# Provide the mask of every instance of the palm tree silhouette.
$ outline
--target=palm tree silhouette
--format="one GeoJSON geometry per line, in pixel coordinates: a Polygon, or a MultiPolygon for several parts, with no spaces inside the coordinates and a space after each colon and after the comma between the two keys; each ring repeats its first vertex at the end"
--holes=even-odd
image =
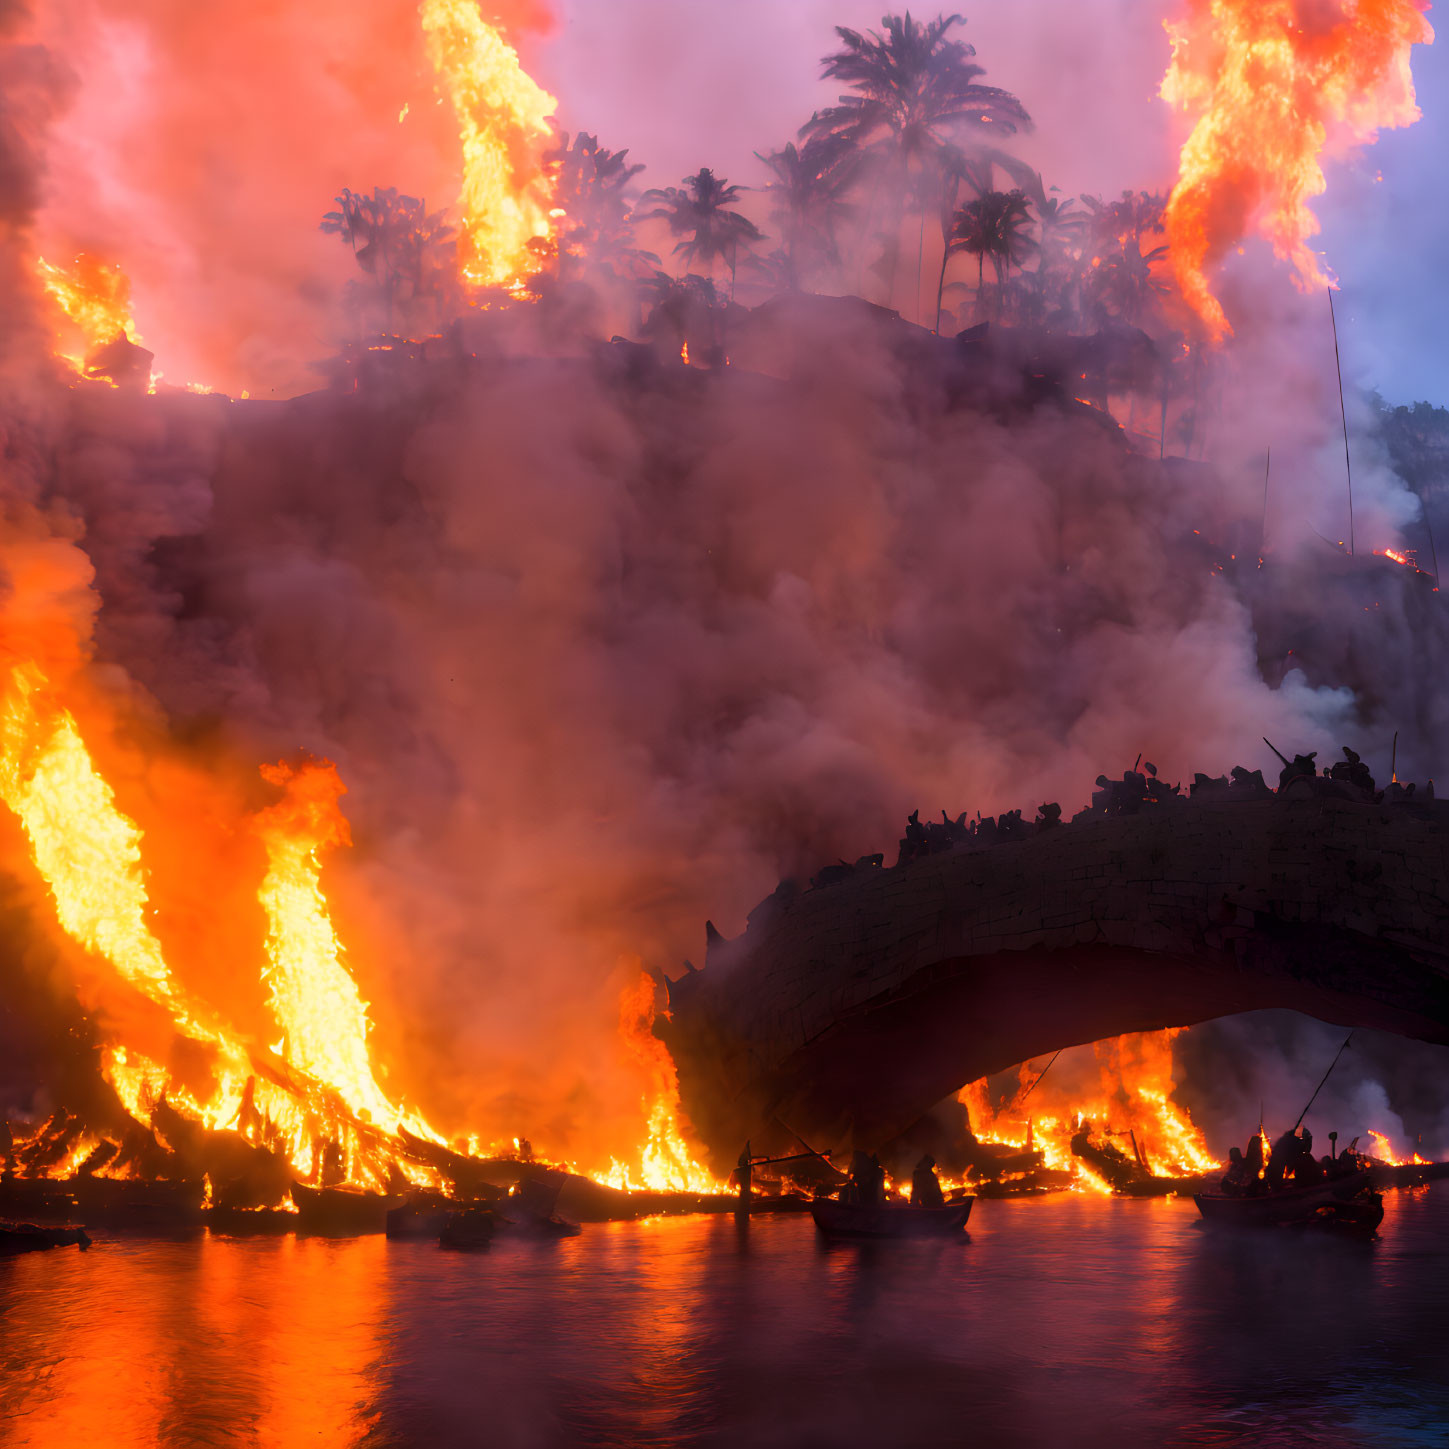
{"type": "Polygon", "coordinates": [[[946,256],[964,252],[978,257],[977,303],[980,314],[984,317],[984,262],[991,257],[1000,294],[1006,273],[1020,264],[1036,249],[1037,244],[1026,232],[1031,223],[1030,204],[1027,195],[1019,189],[1008,192],[989,191],[961,208],[954,215],[946,256]]]}
{"type": "Polygon", "coordinates": [[[556,236],[559,269],[561,274],[582,263],[636,278],[658,263],[658,257],[634,247],[629,188],[635,177],[645,169],[642,164],[629,164],[627,150],[612,152],[600,147],[596,136],[581,132],[574,138],[564,131],[545,159],[553,168],[555,180],[554,205],[562,212],[556,236]]]}
{"type": "Polygon", "coordinates": [[[672,250],[686,266],[700,264],[711,274],[717,261],[728,259],[733,297],[740,245],[764,239],[762,233],[743,213],[727,209],[738,200],[741,189],[716,176],[709,168],[703,168],[697,173],[685,178],[683,188],[651,189],[640,198],[640,209],[635,212],[635,220],[663,219],[672,235],[684,237],[672,250]]]}
{"type": "Polygon", "coordinates": [[[340,209],[325,214],[319,227],[323,232],[338,234],[351,249],[360,268],[375,279],[384,302],[387,333],[393,330],[395,310],[399,303],[435,299],[441,315],[449,286],[445,258],[455,234],[446,223],[444,211],[429,213],[423,200],[400,194],[396,188],[375,188],[371,197],[345,189],[335,199],[340,209]]]}
{"type": "Polygon", "coordinates": [[[938,210],[941,233],[942,256],[932,326],[937,331],[939,327],[946,273],[952,253],[951,247],[952,231],[963,193],[977,200],[995,189],[993,183],[996,170],[1002,170],[1021,187],[1029,187],[1037,175],[1029,166],[999,148],[973,145],[969,150],[949,144],[941,153],[939,176],[938,210]]]}
{"type": "Polygon", "coordinates": [[[1030,199],[1037,218],[1039,259],[1035,275],[1038,298],[1045,315],[1067,325],[1080,314],[1080,293],[1082,250],[1091,219],[1087,212],[1076,210],[1076,198],[1055,195],[1057,188],[1047,188],[1041,175],[1034,173],[1023,187],[1030,199]]]}
{"type": "Polygon", "coordinates": [[[861,170],[861,155],[848,139],[838,135],[811,136],[799,148],[792,142],[774,153],[755,153],[775,178],[763,188],[772,198],[771,220],[775,222],[781,238],[780,261],[786,289],[800,291],[801,272],[814,264],[838,265],[840,260],[837,239],[838,228],[857,210],[847,198],[861,170]]]}
{"type": "MultiPolygon", "coordinates": [[[[894,180],[898,211],[903,213],[913,177],[940,170],[951,138],[970,132],[1003,138],[1030,126],[1030,117],[1014,94],[978,83],[985,69],[974,63],[975,48],[950,36],[951,29],[966,22],[960,14],[941,15],[931,22],[918,22],[909,14],[883,17],[884,33],[836,27],[844,48],[822,59],[822,76],[842,81],[857,94],[841,96],[837,104],[816,113],[800,132],[803,137],[841,136],[875,166],[877,189],[866,218],[867,230],[883,185],[894,180]]],[[[930,186],[915,184],[922,231],[930,186]]]]}

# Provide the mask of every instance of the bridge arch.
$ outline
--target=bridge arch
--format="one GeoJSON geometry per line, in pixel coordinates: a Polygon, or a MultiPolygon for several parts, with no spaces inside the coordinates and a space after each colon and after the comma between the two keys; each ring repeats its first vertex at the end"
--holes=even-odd
{"type": "Polygon", "coordinates": [[[657,1026],[676,1058],[685,1113],[718,1165],[732,1161],[742,1142],[789,1142],[786,1125],[821,1145],[879,1147],[965,1083],[1063,1047],[1272,1006],[1449,1045],[1449,803],[1378,805],[1291,794],[1250,801],[1181,802],[1128,817],[1099,817],[1056,827],[1015,842],[963,847],[889,869],[862,869],[829,886],[796,894],[783,889],[754,910],[747,931],[732,941],[712,936],[704,969],[671,984],[671,1019],[657,1026]]]}

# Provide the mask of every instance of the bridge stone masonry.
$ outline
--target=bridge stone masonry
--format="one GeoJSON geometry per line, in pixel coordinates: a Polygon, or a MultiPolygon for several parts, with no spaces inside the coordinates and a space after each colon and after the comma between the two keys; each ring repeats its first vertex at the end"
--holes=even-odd
{"type": "Polygon", "coordinates": [[[784,1148],[797,1132],[819,1148],[880,1147],[969,1081],[1066,1046],[1263,1008],[1290,1008],[1334,1022],[1449,1044],[1449,802],[1370,804],[1308,791],[1301,789],[1250,801],[1182,800],[1124,817],[1096,814],[1010,842],[958,847],[887,869],[862,868],[829,885],[801,892],[786,883],[752,912],[745,933],[728,942],[711,931],[705,968],[670,984],[671,1016],[656,1025],[678,1066],[683,1108],[719,1170],[734,1159],[744,1141],[784,1148]]]}

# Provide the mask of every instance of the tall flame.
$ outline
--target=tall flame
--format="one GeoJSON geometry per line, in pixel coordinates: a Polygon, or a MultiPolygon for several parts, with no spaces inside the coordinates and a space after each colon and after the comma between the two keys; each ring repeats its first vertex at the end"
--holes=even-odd
{"type": "Polygon", "coordinates": [[[345,789],[332,762],[309,761],[295,769],[283,763],[261,767],[263,778],[284,791],[281,801],[256,815],[254,824],[266,848],[270,868],[257,894],[269,921],[267,944],[269,1005],[284,1034],[282,1053],[286,1061],[333,1088],[359,1117],[390,1133],[403,1125],[432,1134],[422,1123],[405,1116],[391,1103],[374,1078],[367,1041],[371,1025],[356,982],[341,962],[342,952],[320,884],[320,851],[351,844],[349,826],[337,803],[345,789]]]}
{"type": "Polygon", "coordinates": [[[116,808],[113,791],[96,770],[71,714],[58,703],[40,667],[30,662],[12,667],[0,712],[0,797],[18,816],[31,843],[35,863],[51,889],[61,927],[82,946],[110,961],[124,978],[155,1001],[175,1011],[178,1007],[175,985],[159,944],[146,922],[147,894],[141,870],[140,830],[116,808]]]}
{"type": "Polygon", "coordinates": [[[422,0],[420,12],[429,58],[457,117],[463,156],[459,252],[463,279],[472,287],[511,287],[539,268],[536,244],[551,235],[551,182],[540,156],[558,102],[525,73],[516,51],[480,13],[477,0],[422,0]]]}
{"type": "Polygon", "coordinates": [[[1305,288],[1328,283],[1309,242],[1321,229],[1308,203],[1327,189],[1320,159],[1327,146],[1372,144],[1380,129],[1407,126],[1419,118],[1410,65],[1411,46],[1433,40],[1423,0],[1186,0],[1186,18],[1167,24],[1173,54],[1160,94],[1194,120],[1166,214],[1171,259],[1180,288],[1215,342],[1232,332],[1207,272],[1252,229],[1270,241],[1278,258],[1292,263],[1305,288]]]}
{"type": "Polygon", "coordinates": [[[140,342],[131,313],[130,282],[118,266],[110,266],[91,255],[81,253],[68,270],[38,258],[36,268],[43,286],[72,327],[58,326],[57,354],[73,365],[77,371],[83,371],[87,354],[121,336],[138,346],[140,342]],[[77,352],[75,345],[77,337],[84,346],[77,352]]]}
{"type": "Polygon", "coordinates": [[[65,933],[165,1012],[176,1033],[196,1050],[178,1052],[177,1061],[192,1064],[182,1075],[121,1040],[103,1043],[102,1068],[125,1108],[138,1122],[149,1122],[161,1100],[212,1131],[235,1126],[251,1140],[283,1153],[301,1176],[313,1176],[329,1142],[345,1157],[348,1177],[381,1185],[390,1178],[393,1146],[381,1135],[405,1125],[419,1135],[436,1136],[426,1124],[392,1106],[376,1084],[367,1058],[365,1009],[338,958],[340,952],[317,882],[317,850],[347,840],[347,827],[335,804],[342,789],[330,765],[267,772],[286,792],[282,801],[256,819],[272,865],[260,894],[270,916],[268,985],[290,1047],[289,1068],[223,1025],[214,1010],[179,983],[149,922],[152,910],[143,869],[141,828],[118,807],[114,791],[96,767],[56,677],[71,677],[87,652],[68,589],[81,581],[68,543],[51,549],[6,537],[4,560],[14,589],[0,627],[0,646],[9,657],[0,678],[0,798],[16,813],[65,933]]]}
{"type": "Polygon", "coordinates": [[[646,1090],[642,1100],[646,1121],[646,1139],[640,1149],[637,1169],[615,1159],[600,1180],[622,1190],[651,1189],[711,1193],[725,1189],[695,1158],[680,1132],[677,1119],[680,1101],[676,1069],[667,1048],[654,1034],[656,982],[642,969],[637,980],[621,993],[619,1030],[629,1053],[645,1076],[646,1090]]]}

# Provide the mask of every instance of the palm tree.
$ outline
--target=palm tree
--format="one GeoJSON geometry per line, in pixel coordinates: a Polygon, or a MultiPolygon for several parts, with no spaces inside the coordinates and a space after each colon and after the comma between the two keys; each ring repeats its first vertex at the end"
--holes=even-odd
{"type": "Polygon", "coordinates": [[[951,138],[970,132],[1005,137],[1030,126],[1030,118],[1018,99],[1008,92],[978,83],[985,70],[974,62],[975,48],[950,36],[951,30],[965,21],[958,13],[923,23],[907,14],[883,18],[884,33],[836,27],[844,48],[822,59],[824,77],[842,81],[857,94],[840,96],[838,103],[815,114],[800,132],[805,137],[840,136],[876,166],[879,187],[887,176],[898,178],[900,208],[913,173],[938,171],[951,138]]]}
{"type": "Polygon", "coordinates": [[[1031,221],[1029,198],[1019,189],[1008,192],[989,191],[955,212],[948,247],[948,256],[964,251],[978,257],[978,307],[984,317],[984,264],[988,255],[992,260],[1000,292],[1007,273],[1029,256],[1038,244],[1026,233],[1031,221]]]}
{"type": "Polygon", "coordinates": [[[1076,199],[1055,194],[1057,187],[1047,188],[1040,174],[1034,174],[1025,187],[1037,217],[1039,254],[1037,284],[1043,309],[1054,305],[1058,318],[1069,319],[1080,310],[1080,265],[1084,238],[1091,221],[1087,212],[1076,210],[1076,199]]]}
{"type": "Polygon", "coordinates": [[[963,192],[976,200],[994,190],[994,174],[998,168],[1023,187],[1028,187],[1036,175],[1030,167],[998,148],[973,145],[969,150],[948,144],[943,150],[940,157],[938,209],[942,241],[942,254],[933,324],[938,331],[947,268],[952,255],[951,234],[963,192]]]}
{"type": "Polygon", "coordinates": [[[780,250],[788,290],[799,291],[801,270],[812,262],[839,265],[837,230],[856,210],[847,198],[861,170],[861,155],[847,139],[838,135],[811,136],[798,148],[793,142],[770,154],[756,153],[775,178],[763,188],[772,198],[771,219],[777,226],[783,244],[780,250]]]}
{"type": "Polygon", "coordinates": [[[572,140],[567,132],[562,132],[557,146],[544,157],[554,167],[556,208],[562,212],[556,240],[560,272],[567,270],[571,262],[590,264],[621,275],[638,277],[647,269],[646,264],[658,265],[658,257],[634,247],[628,190],[634,178],[645,169],[641,164],[628,164],[628,150],[612,152],[600,147],[596,136],[581,132],[572,140]]]}
{"type": "Polygon", "coordinates": [[[443,211],[428,213],[424,202],[391,189],[376,188],[370,197],[345,189],[336,199],[340,210],[325,214],[319,228],[324,232],[338,234],[352,249],[359,267],[376,279],[384,301],[387,332],[392,332],[394,310],[399,301],[414,301],[429,295],[437,300],[441,314],[450,270],[443,261],[454,231],[445,223],[443,211]]]}
{"type": "Polygon", "coordinates": [[[1169,285],[1153,272],[1153,267],[1167,258],[1169,249],[1164,244],[1144,253],[1138,238],[1130,237],[1095,270],[1094,279],[1096,299],[1107,311],[1134,326],[1140,326],[1155,306],[1158,296],[1169,291],[1169,285]]]}
{"type": "Polygon", "coordinates": [[[711,274],[717,261],[729,260],[732,298],[740,245],[764,239],[762,232],[742,213],[727,209],[738,200],[740,189],[715,176],[711,169],[705,168],[684,179],[683,188],[651,189],[640,198],[640,206],[653,209],[635,211],[635,220],[663,219],[672,235],[684,238],[672,249],[685,266],[700,264],[711,274]]]}

